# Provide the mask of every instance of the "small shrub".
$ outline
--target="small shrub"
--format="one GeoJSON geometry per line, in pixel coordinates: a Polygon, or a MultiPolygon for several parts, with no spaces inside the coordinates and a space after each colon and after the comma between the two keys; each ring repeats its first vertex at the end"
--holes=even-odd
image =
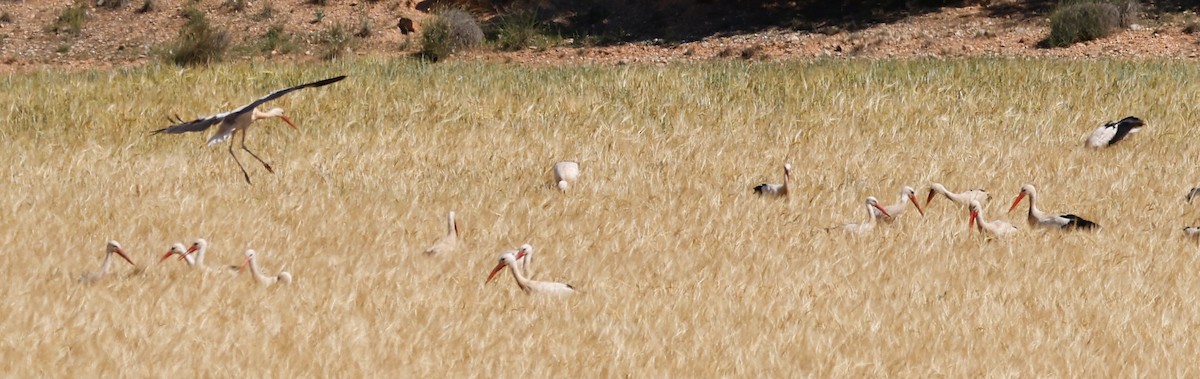
{"type": "Polygon", "coordinates": [[[63,10],[48,29],[56,34],[61,33],[65,33],[76,37],[80,34],[83,22],[87,19],[87,5],[83,2],[77,2],[75,5],[66,7],[63,10]]]}
{"type": "Polygon", "coordinates": [[[12,23],[14,20],[14,16],[10,13],[6,11],[0,13],[0,23],[12,23]]]}
{"type": "Polygon", "coordinates": [[[65,54],[69,52],[71,47],[71,45],[66,43],[63,43],[58,46],[55,51],[59,54],[65,54]]]}
{"type": "Polygon", "coordinates": [[[1182,32],[1186,34],[1195,34],[1200,31],[1200,22],[1193,20],[1187,22],[1182,29],[1182,32]]]}
{"type": "Polygon", "coordinates": [[[740,53],[740,58],[747,60],[765,58],[762,46],[756,44],[749,47],[744,48],[740,53]]]}
{"type": "Polygon", "coordinates": [[[1051,27],[1050,35],[1043,41],[1043,45],[1049,47],[1063,47],[1079,42],[1087,41],[1105,37],[1119,28],[1121,24],[1121,12],[1116,6],[1106,3],[1077,3],[1061,6],[1050,17],[1051,27]]]}
{"type": "Polygon", "coordinates": [[[560,38],[551,35],[539,21],[535,12],[523,11],[506,14],[495,18],[489,25],[489,34],[497,49],[504,51],[514,51],[532,47],[540,49],[545,49],[555,44],[560,38]]]}
{"type": "Polygon", "coordinates": [[[314,12],[314,18],[309,22],[314,24],[322,22],[325,15],[323,11],[319,9],[314,12]]]}
{"type": "Polygon", "coordinates": [[[328,4],[328,0],[307,0],[308,4],[320,6],[324,6],[328,4]]]}
{"type": "Polygon", "coordinates": [[[184,26],[168,54],[171,61],[179,66],[186,66],[204,64],[220,60],[229,46],[229,40],[227,33],[215,29],[208,21],[204,14],[196,8],[189,6],[183,12],[188,21],[184,26]]]}
{"type": "Polygon", "coordinates": [[[472,48],[480,44],[483,40],[483,32],[473,16],[460,9],[443,9],[434,13],[431,19],[422,32],[422,46],[420,55],[435,61],[445,58],[452,54],[472,48]]]}
{"type": "Polygon", "coordinates": [[[331,60],[339,57],[349,50],[349,49],[356,40],[354,36],[343,27],[339,22],[321,33],[319,40],[323,46],[322,59],[331,60]]]}
{"type": "Polygon", "coordinates": [[[369,37],[372,33],[372,23],[370,18],[364,14],[360,15],[359,24],[357,30],[352,34],[358,38],[365,38],[369,37]]]}
{"type": "Polygon", "coordinates": [[[286,34],[283,26],[279,24],[275,24],[270,26],[264,35],[260,47],[260,51],[267,53],[273,52],[281,54],[288,54],[296,50],[296,45],[290,36],[286,34]]]}
{"type": "Polygon", "coordinates": [[[148,13],[154,11],[156,8],[154,0],[145,0],[142,6],[135,11],[138,13],[148,13]]]}

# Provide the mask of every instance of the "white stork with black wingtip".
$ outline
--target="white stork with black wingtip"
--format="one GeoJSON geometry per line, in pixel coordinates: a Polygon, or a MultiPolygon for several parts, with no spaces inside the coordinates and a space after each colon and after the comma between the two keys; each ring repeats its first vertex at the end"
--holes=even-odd
{"type": "Polygon", "coordinates": [[[853,233],[864,233],[869,232],[875,228],[876,224],[876,219],[874,215],[876,211],[881,212],[884,216],[891,217],[888,213],[879,203],[875,197],[869,196],[865,201],[866,210],[868,214],[867,220],[860,223],[847,223],[832,227],[824,228],[828,231],[838,229],[853,233]]]}
{"type": "Polygon", "coordinates": [[[968,208],[970,214],[969,229],[975,228],[976,223],[980,232],[986,232],[997,238],[1005,238],[1017,232],[1017,228],[1010,223],[1000,220],[987,220],[982,212],[982,206],[978,201],[972,200],[968,208]]]}
{"type": "Polygon", "coordinates": [[[910,202],[923,217],[923,211],[915,196],[915,190],[909,186],[904,186],[896,203],[882,208],[887,211],[888,217],[874,208],[868,208],[872,211],[872,216],[879,220],[889,224],[893,222],[901,216],[907,208],[910,202]]]}
{"type": "MultiPolygon", "coordinates": [[[[285,115],[283,109],[276,107],[261,113],[257,108],[259,105],[278,98],[290,92],[305,88],[325,86],[343,80],[347,76],[340,76],[278,90],[232,111],[198,118],[194,120],[185,122],[177,117],[173,120],[176,124],[165,128],[152,131],[151,134],[168,133],[175,134],[187,132],[197,132],[206,130],[215,124],[220,124],[218,131],[208,139],[207,146],[213,146],[241,132],[241,148],[263,164],[268,171],[273,173],[271,166],[253,152],[248,149],[245,144],[246,132],[253,122],[260,119],[273,118],[280,118],[296,130],[295,124],[285,115]]],[[[229,152],[243,173],[246,181],[250,184],[250,178],[247,172],[233,152],[233,142],[229,147],[229,152]]]]}
{"type": "Polygon", "coordinates": [[[1036,205],[1037,193],[1033,185],[1029,184],[1024,184],[1011,206],[1009,212],[1013,211],[1025,197],[1029,197],[1029,208],[1027,220],[1031,228],[1072,229],[1090,229],[1099,228],[1098,224],[1073,214],[1048,214],[1039,210],[1036,205]]]}
{"type": "Polygon", "coordinates": [[[784,180],[782,184],[763,183],[754,187],[753,188],[754,193],[764,197],[783,197],[788,195],[789,191],[790,173],[793,167],[788,163],[784,165],[784,180]]]}
{"type": "Polygon", "coordinates": [[[1144,121],[1136,117],[1130,116],[1116,122],[1109,122],[1095,130],[1087,139],[1087,145],[1092,148],[1101,148],[1110,146],[1126,138],[1129,134],[1138,132],[1145,125],[1144,121]]]}
{"type": "Polygon", "coordinates": [[[967,208],[972,200],[977,201],[981,204],[985,204],[990,200],[990,196],[984,189],[973,189],[957,193],[949,191],[944,185],[935,182],[931,184],[926,200],[925,207],[928,208],[931,201],[939,194],[956,203],[967,208]]]}
{"type": "Polygon", "coordinates": [[[506,252],[501,255],[498,264],[491,272],[485,282],[485,284],[491,281],[499,271],[508,266],[519,287],[528,294],[543,294],[559,296],[565,296],[573,294],[575,290],[573,286],[564,283],[543,281],[537,281],[526,278],[522,272],[517,267],[517,261],[525,257],[519,251],[515,255],[511,252],[506,252]]]}

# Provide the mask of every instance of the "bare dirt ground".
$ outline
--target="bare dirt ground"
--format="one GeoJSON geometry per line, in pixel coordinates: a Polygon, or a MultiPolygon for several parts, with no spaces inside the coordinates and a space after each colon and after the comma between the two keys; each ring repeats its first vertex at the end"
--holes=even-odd
{"type": "MultiPolygon", "coordinates": [[[[1196,59],[1200,48],[1197,33],[1188,33],[1185,26],[1198,18],[1189,12],[1144,17],[1128,29],[1108,38],[1064,48],[1046,49],[1036,46],[1050,31],[1045,16],[1029,17],[1014,13],[993,12],[982,6],[942,9],[852,31],[817,32],[776,29],[752,33],[714,36],[680,44],[646,41],[607,46],[574,47],[568,46],[500,53],[486,48],[460,55],[454,59],[479,60],[547,65],[653,63],[715,59],[809,59],[823,57],[900,58],[923,57],[955,58],[988,56],[1084,58],[1093,57],[1134,57],[1196,59]]],[[[45,68],[99,68],[141,65],[155,58],[177,35],[186,21],[181,14],[189,0],[156,0],[151,11],[139,12],[145,0],[132,0],[119,10],[92,6],[79,36],[53,32],[50,27],[72,0],[0,2],[0,26],[0,73],[45,68]]],[[[217,27],[229,33],[235,51],[229,59],[318,60],[321,33],[337,24],[355,32],[365,28],[370,33],[352,46],[346,56],[363,55],[405,56],[414,52],[420,42],[417,34],[402,34],[396,23],[402,18],[414,19],[418,28],[427,14],[418,10],[415,0],[371,1],[332,1],[325,5],[314,5],[307,1],[246,1],[240,10],[229,0],[195,1],[217,27]],[[291,53],[261,52],[243,47],[256,44],[271,25],[282,25],[299,47],[291,53]]]]}

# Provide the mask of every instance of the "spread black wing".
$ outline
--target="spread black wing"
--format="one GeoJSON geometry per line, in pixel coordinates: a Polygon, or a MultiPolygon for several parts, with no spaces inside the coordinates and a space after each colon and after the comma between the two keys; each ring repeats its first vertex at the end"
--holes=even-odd
{"type": "Polygon", "coordinates": [[[174,134],[188,132],[194,132],[207,130],[211,126],[219,123],[228,117],[235,117],[238,115],[251,110],[264,103],[278,98],[290,92],[305,88],[325,86],[342,80],[347,77],[343,75],[314,82],[299,85],[275,91],[246,105],[232,111],[215,115],[201,117],[191,121],[184,122],[176,116],[172,121],[177,124],[165,128],[152,131],[151,134],[167,133],[174,134]]]}
{"type": "Polygon", "coordinates": [[[1067,227],[1073,227],[1079,229],[1091,229],[1099,227],[1099,225],[1091,221],[1082,218],[1073,214],[1064,214],[1060,216],[1069,220],[1067,227]]]}

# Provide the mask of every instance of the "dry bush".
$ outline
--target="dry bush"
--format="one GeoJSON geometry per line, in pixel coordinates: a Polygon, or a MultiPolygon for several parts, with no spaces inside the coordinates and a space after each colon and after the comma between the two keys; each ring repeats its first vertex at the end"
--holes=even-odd
{"type": "Polygon", "coordinates": [[[78,1],[73,5],[67,6],[62,10],[51,25],[47,27],[47,31],[59,34],[67,34],[71,36],[79,36],[81,32],[83,24],[86,20],[88,7],[86,3],[82,1],[78,1]]]}
{"type": "Polygon", "coordinates": [[[1066,2],[1059,6],[1050,17],[1051,27],[1050,35],[1041,43],[1045,47],[1063,47],[1079,42],[1087,41],[1105,37],[1119,29],[1131,25],[1141,8],[1136,1],[1124,0],[1081,0],[1066,2]]]}
{"type": "Polygon", "coordinates": [[[172,45],[168,48],[167,57],[173,63],[181,66],[202,65],[221,60],[229,46],[229,38],[227,33],[212,26],[203,12],[194,7],[186,7],[183,12],[187,22],[172,45]]]}
{"type": "Polygon", "coordinates": [[[1200,80],[1193,62],[1141,60],[839,60],[562,67],[376,59],[329,63],[285,64],[254,62],[183,71],[155,65],[114,71],[33,72],[0,80],[3,194],[0,242],[11,248],[0,274],[0,371],[15,377],[85,377],[104,372],[134,377],[474,377],[790,377],[1195,377],[1195,325],[1200,324],[1199,247],[1177,229],[1200,219],[1200,211],[1182,202],[1199,157],[1191,99],[1200,80]],[[203,134],[148,136],[173,114],[189,117],[228,110],[278,88],[340,74],[350,78],[328,87],[298,91],[267,105],[284,107],[300,131],[273,119],[257,122],[246,142],[276,168],[272,175],[240,152],[256,183],[248,187],[223,145],[205,147],[203,134]],[[1022,230],[1008,241],[987,241],[967,228],[967,212],[942,198],[860,238],[826,231],[821,228],[864,218],[863,199],[871,194],[890,204],[904,184],[924,190],[934,180],[957,190],[982,187],[992,194],[986,215],[1013,222],[1022,230]],[[260,287],[247,277],[199,273],[174,260],[157,261],[172,242],[211,241],[210,263],[239,264],[245,249],[255,248],[266,270],[292,272],[293,286],[260,287]],[[525,242],[537,247],[538,279],[571,282],[580,292],[560,301],[527,296],[508,277],[483,285],[500,252],[525,242]],[[1038,184],[1042,210],[1077,213],[1104,225],[1092,233],[1029,230],[1021,210],[1006,212],[1021,183],[1038,184]],[[1098,151],[1082,148],[1084,136],[1102,122],[1131,114],[1150,122],[1144,131],[1115,147],[1098,151]],[[107,239],[118,239],[142,269],[118,262],[112,276],[92,285],[75,284],[74,277],[98,267],[107,239]],[[444,231],[445,211],[458,210],[465,249],[432,260],[420,252],[444,231]],[[550,188],[549,166],[562,158],[582,161],[583,177],[567,194],[550,188]],[[760,199],[749,191],[754,184],[779,181],[782,163],[795,164],[790,199],[760,199]]]}
{"type": "Polygon", "coordinates": [[[436,61],[443,59],[457,52],[473,48],[481,43],[484,38],[482,30],[474,17],[469,13],[460,9],[446,8],[435,12],[424,26],[422,33],[422,44],[420,55],[436,61]]]}

